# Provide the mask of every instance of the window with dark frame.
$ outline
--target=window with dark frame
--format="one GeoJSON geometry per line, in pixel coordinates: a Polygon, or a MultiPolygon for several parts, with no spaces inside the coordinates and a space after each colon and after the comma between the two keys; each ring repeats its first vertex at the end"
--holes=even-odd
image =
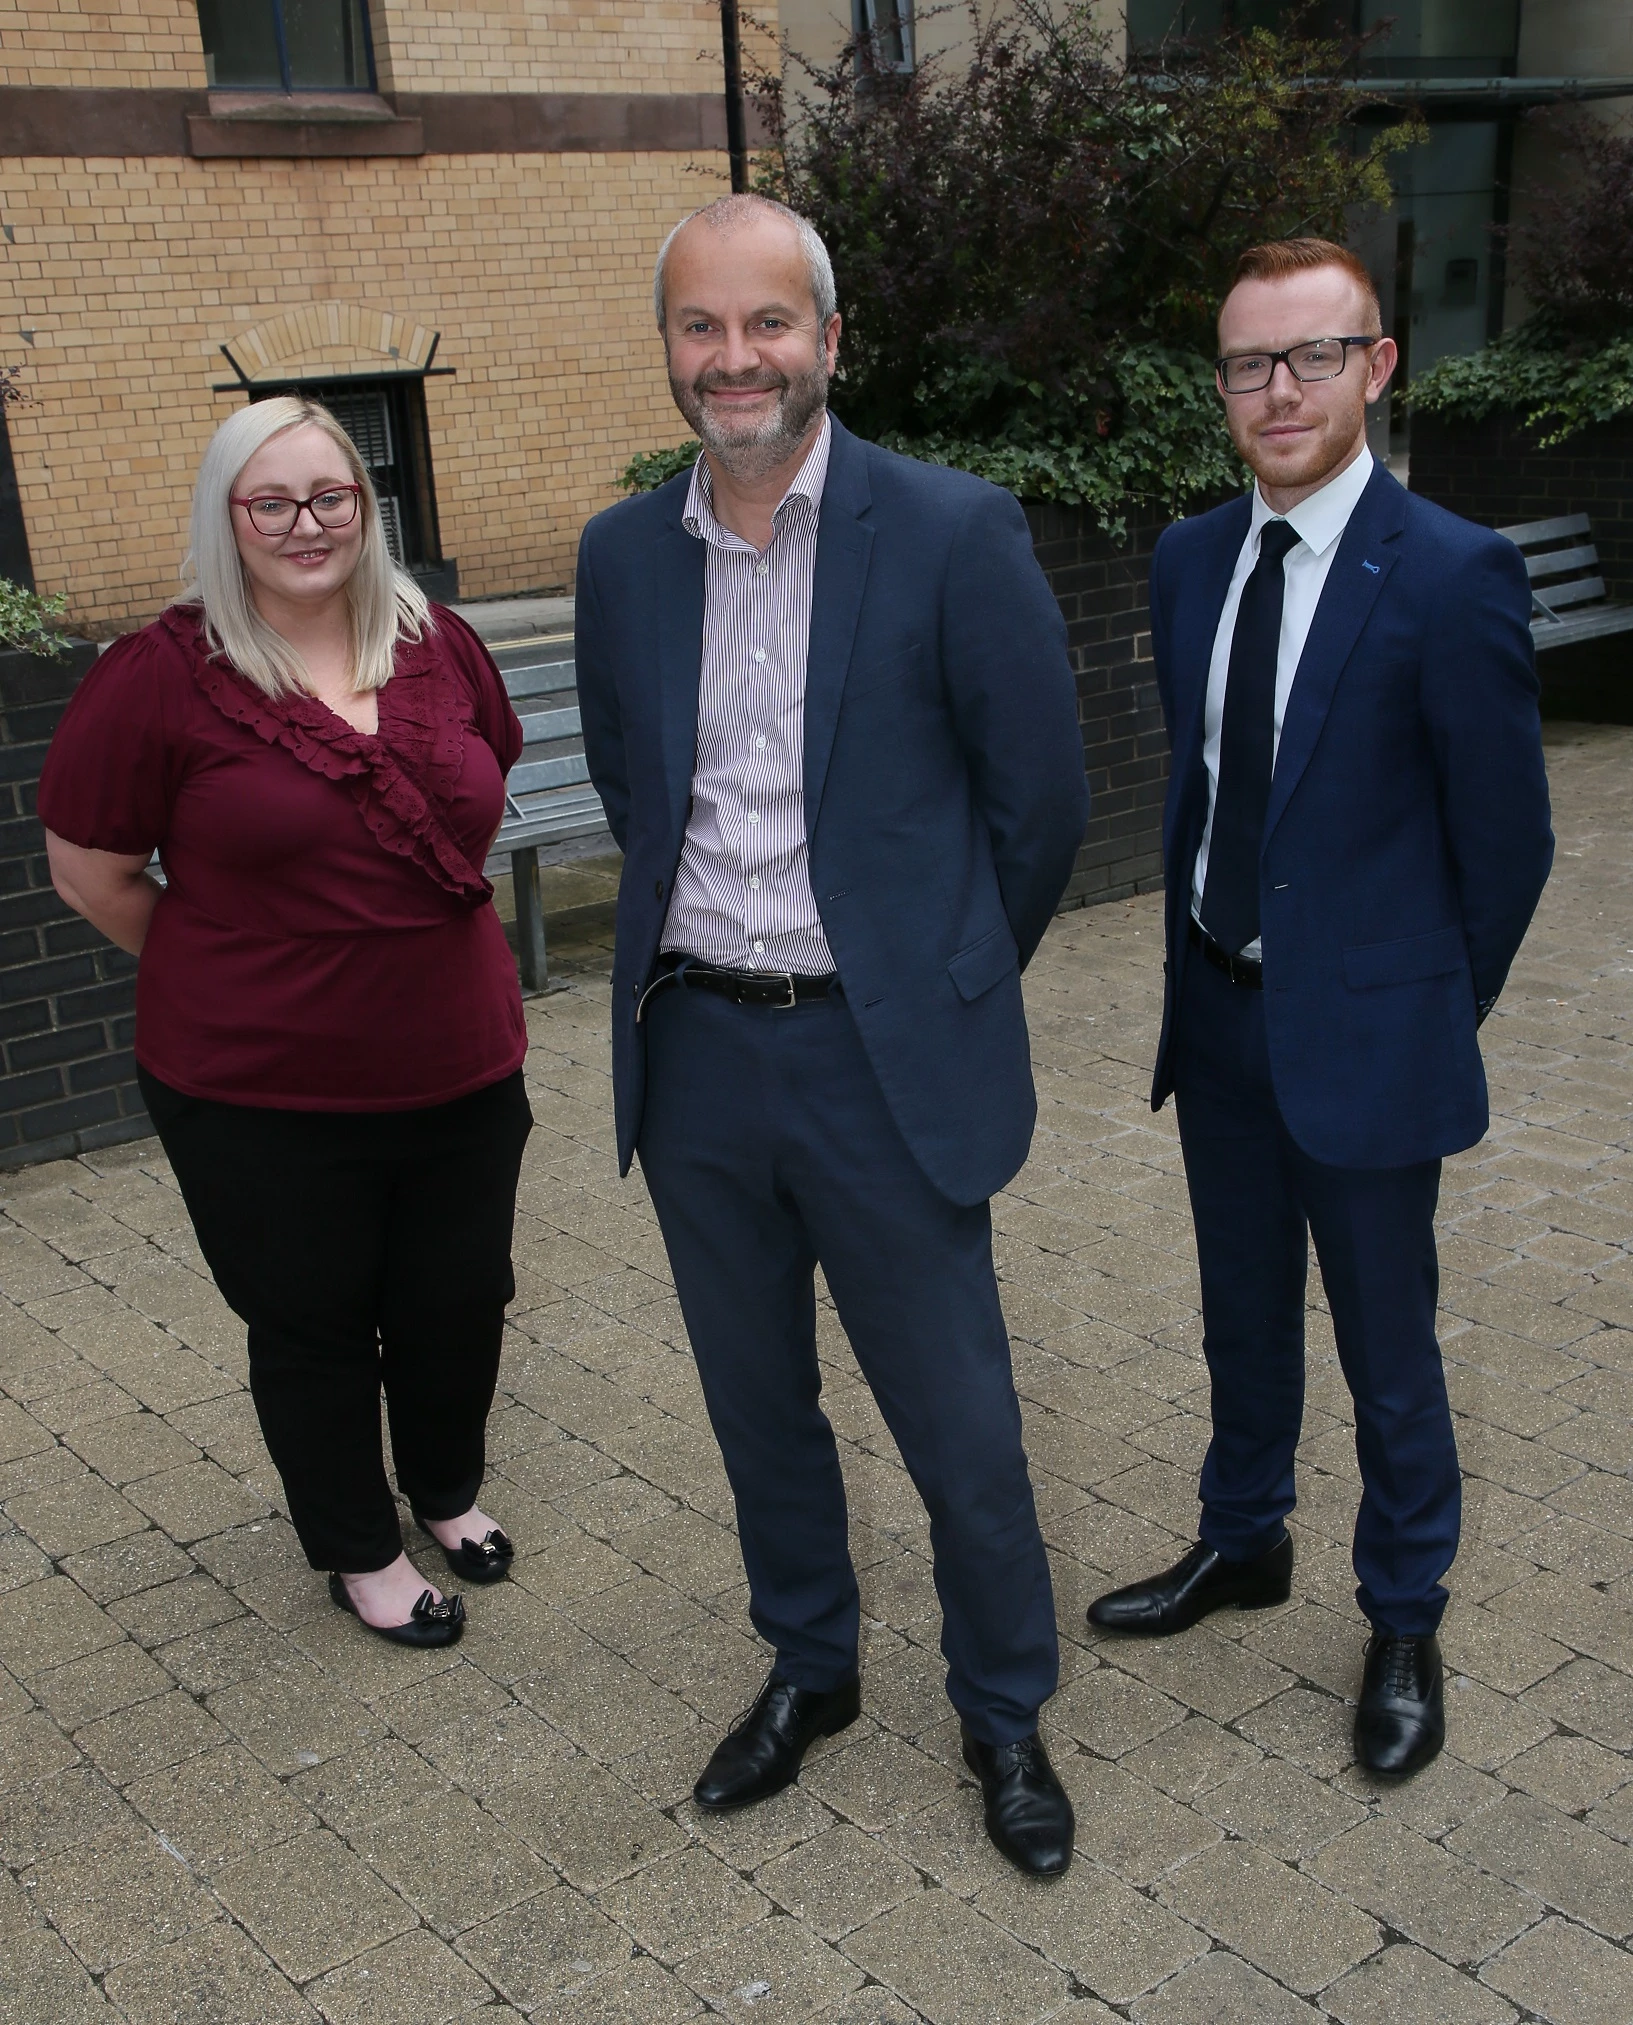
{"type": "Polygon", "coordinates": [[[388,377],[296,382],[254,387],[252,401],[291,394],[322,403],[350,436],[376,490],[389,549],[394,559],[411,572],[430,572],[443,564],[422,378],[402,374],[388,377]]]}
{"type": "Polygon", "coordinates": [[[914,68],[912,0],[852,0],[853,33],[859,38],[866,38],[861,60],[867,68],[877,71],[910,71],[914,68]]]}
{"type": "Polygon", "coordinates": [[[376,83],[366,0],[197,0],[208,86],[216,89],[279,92],[332,91],[373,91],[376,83]]]}

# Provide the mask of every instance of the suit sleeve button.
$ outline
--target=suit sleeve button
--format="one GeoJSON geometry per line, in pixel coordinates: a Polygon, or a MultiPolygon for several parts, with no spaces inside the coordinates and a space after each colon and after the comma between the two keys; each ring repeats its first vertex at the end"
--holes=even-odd
{"type": "Polygon", "coordinates": [[[660,901],[664,896],[664,883],[660,880],[655,883],[655,897],[660,901]]]}

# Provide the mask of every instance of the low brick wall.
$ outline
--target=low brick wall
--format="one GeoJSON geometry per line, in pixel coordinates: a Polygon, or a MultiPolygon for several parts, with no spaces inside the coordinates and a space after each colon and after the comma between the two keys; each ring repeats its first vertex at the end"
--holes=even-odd
{"type": "Polygon", "coordinates": [[[43,834],[35,812],[37,781],[47,745],[69,696],[95,658],[95,647],[77,643],[66,658],[53,661],[0,650],[0,1169],[60,1157],[140,1135],[151,1130],[140,1102],[132,1051],[136,961],[113,947],[59,899],[48,880],[43,834]]]}
{"type": "Polygon", "coordinates": [[[1497,527],[1585,512],[1590,516],[1608,591],[1618,598],[1633,598],[1633,415],[1594,426],[1549,449],[1541,449],[1516,415],[1502,412],[1473,423],[1426,412],[1412,417],[1409,479],[1414,492],[1482,525],[1497,527]]]}
{"type": "Polygon", "coordinates": [[[1077,678],[1080,723],[1092,801],[1090,825],[1062,906],[1083,906],[1153,889],[1161,884],[1161,820],[1168,770],[1168,745],[1161,717],[1151,653],[1147,578],[1152,550],[1168,518],[1130,521],[1127,540],[1118,544],[1102,532],[1090,511],[1029,502],[1026,507],[1036,553],[1066,618],[1070,658],[1077,678]]]}

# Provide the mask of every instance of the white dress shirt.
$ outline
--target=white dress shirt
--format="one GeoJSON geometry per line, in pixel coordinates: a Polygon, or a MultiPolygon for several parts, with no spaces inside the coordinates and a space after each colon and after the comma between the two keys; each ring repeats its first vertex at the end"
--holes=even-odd
{"type": "MultiPolygon", "coordinates": [[[[1284,591],[1274,703],[1273,754],[1278,753],[1281,731],[1297,668],[1341,537],[1372,475],[1374,459],[1364,447],[1359,457],[1335,477],[1283,516],[1299,538],[1284,559],[1284,591]]],[[[1203,760],[1207,776],[1208,814],[1194,868],[1192,914],[1206,928],[1202,910],[1217,788],[1225,694],[1234,630],[1243,588],[1257,563],[1262,529],[1276,516],[1255,484],[1250,526],[1237,559],[1213,644],[1205,703],[1203,760]]],[[[1257,938],[1240,953],[1255,960],[1261,956],[1261,946],[1257,938]]]]}
{"type": "Polygon", "coordinates": [[[706,545],[705,603],[692,805],[660,947],[727,968],[823,976],[835,970],[810,883],[803,791],[803,741],[808,649],[819,515],[831,445],[831,425],[826,415],[815,442],[774,514],[772,539],[763,553],[724,527],[714,515],[708,460],[698,457],[683,515],[683,527],[706,545]]]}

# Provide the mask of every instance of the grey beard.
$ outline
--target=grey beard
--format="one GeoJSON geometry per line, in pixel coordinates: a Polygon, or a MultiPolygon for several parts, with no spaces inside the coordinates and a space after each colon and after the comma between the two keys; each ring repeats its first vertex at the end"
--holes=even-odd
{"type": "Polygon", "coordinates": [[[824,357],[809,370],[786,381],[774,412],[746,433],[727,433],[716,424],[694,386],[670,377],[673,399],[698,439],[731,476],[743,482],[756,482],[785,462],[798,447],[814,419],[826,406],[829,378],[824,357]]]}

